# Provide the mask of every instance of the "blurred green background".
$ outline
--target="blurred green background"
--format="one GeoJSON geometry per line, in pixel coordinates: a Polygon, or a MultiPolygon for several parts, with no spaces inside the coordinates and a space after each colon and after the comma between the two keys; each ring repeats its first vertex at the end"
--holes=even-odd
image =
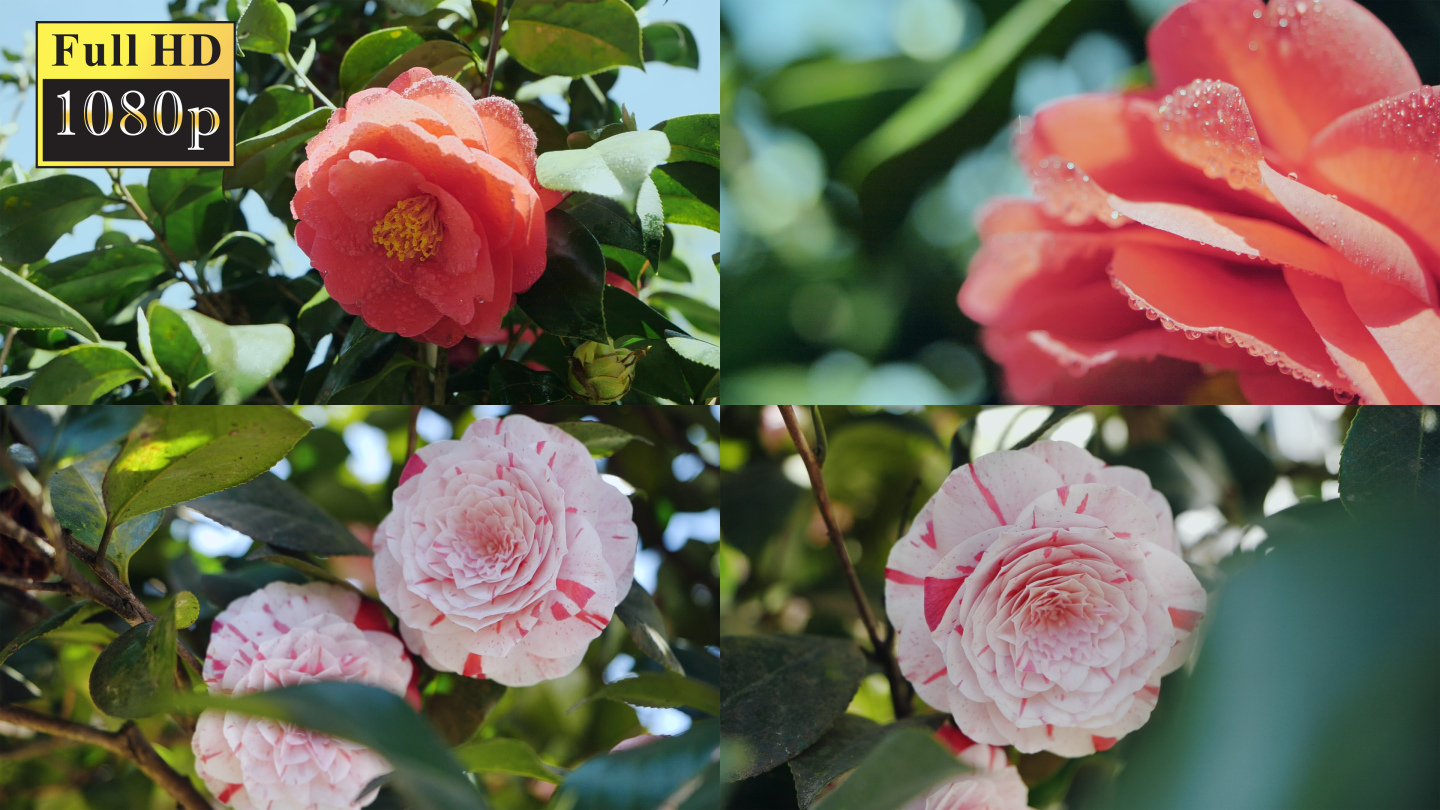
{"type": "MultiPolygon", "coordinates": [[[[1149,723],[1106,752],[1071,762],[1043,753],[1019,757],[1020,771],[1032,788],[1059,774],[1070,789],[1058,791],[1069,808],[1421,808],[1440,803],[1434,763],[1440,752],[1440,532],[1440,425],[1430,408],[1428,451],[1370,448],[1376,463],[1428,476],[1428,503],[1421,523],[1393,523],[1388,509],[1352,522],[1341,502],[1342,443],[1359,409],[1337,406],[1089,407],[1062,419],[1047,437],[1072,441],[1108,462],[1143,469],[1171,504],[1183,553],[1210,594],[1205,633],[1193,662],[1165,679],[1158,709],[1149,723]]],[[[724,519],[719,555],[721,635],[804,634],[845,638],[869,649],[865,631],[813,499],[806,474],[776,406],[725,408],[720,446],[724,519]]],[[[884,570],[890,547],[955,465],[1018,442],[1042,424],[1053,409],[1039,406],[937,407],[910,410],[836,406],[819,408],[826,435],[825,479],[835,514],[872,609],[883,619],[884,570]]],[[[783,766],[734,785],[726,807],[747,810],[797,807],[791,769],[783,766]]],[[[847,711],[884,724],[895,720],[887,680],[874,662],[847,711]]],[[[815,434],[810,408],[796,411],[813,447],[815,434]]],[[[1387,409],[1398,421],[1411,412],[1387,409]]]]}
{"type": "MultiPolygon", "coordinates": [[[[727,313],[725,402],[739,404],[790,402],[893,404],[998,402],[997,370],[976,344],[976,326],[961,314],[954,299],[978,241],[971,221],[982,202],[998,194],[1028,194],[1028,183],[1009,154],[1009,124],[1054,98],[1148,82],[1143,36],[1176,0],[784,0],[724,0],[722,7],[722,123],[726,148],[723,170],[723,295],[727,313]],[[856,185],[855,149],[899,108],[954,65],[942,95],[953,101],[970,92],[975,98],[962,115],[928,117],[933,133],[879,164],[856,185]],[[1004,38],[1009,46],[975,50],[1011,11],[1004,38]]],[[[1363,0],[1407,48],[1425,84],[1440,84],[1440,4],[1432,0],[1363,0]]]]}
{"type": "MultiPolygon", "coordinates": [[[[718,412],[708,407],[551,406],[420,409],[415,422],[418,446],[458,436],[478,417],[523,413],[543,422],[602,420],[643,438],[596,462],[606,480],[630,497],[640,537],[635,579],[650,592],[667,620],[676,651],[691,677],[718,684],[717,581],[710,564],[719,538],[718,412]]],[[[637,649],[622,621],[615,621],[590,647],[582,665],[572,674],[528,688],[503,689],[487,682],[428,672],[422,680],[428,715],[453,744],[499,736],[523,739],[550,764],[570,768],[639,733],[678,734],[690,728],[692,717],[683,710],[638,708],[605,699],[574,705],[603,685],[628,673],[660,668],[637,649]]],[[[406,458],[411,411],[408,407],[310,406],[296,410],[315,426],[274,470],[369,545],[376,524],[387,514],[406,458]]],[[[200,620],[181,636],[203,656],[214,616],[231,600],[278,578],[306,581],[292,568],[246,558],[275,552],[182,506],[170,510],[129,566],[135,594],[153,606],[167,595],[189,589],[201,598],[200,620]]],[[[137,810],[175,806],[148,778],[126,761],[95,747],[50,738],[0,721],[0,808],[11,810],[137,810]]],[[[88,624],[84,633],[54,634],[20,649],[0,667],[0,702],[114,729],[121,721],[101,714],[89,697],[89,675],[102,646],[114,635],[88,624]]],[[[555,785],[514,776],[479,774],[497,810],[524,810],[546,806],[555,785]]],[[[181,773],[192,772],[189,735],[163,714],[139,721],[144,732],[181,773]]],[[[375,594],[370,557],[335,556],[321,562],[334,573],[375,594]]],[[[0,585],[0,645],[29,625],[32,617],[18,609],[19,593],[0,585]]],[[[0,536],[0,572],[17,573],[16,545],[0,536]]],[[[371,808],[385,810],[402,806],[386,790],[371,808]]],[[[18,504],[0,492],[0,508],[17,515],[18,504]]],[[[107,612],[106,627],[123,631],[125,623],[107,612]]],[[[68,600],[48,597],[56,609],[68,600]]]]}

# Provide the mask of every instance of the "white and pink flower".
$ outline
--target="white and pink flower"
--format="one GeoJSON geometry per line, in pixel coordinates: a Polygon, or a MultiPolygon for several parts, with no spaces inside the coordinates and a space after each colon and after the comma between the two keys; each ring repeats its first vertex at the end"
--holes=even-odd
{"type": "Polygon", "coordinates": [[[1041,442],[1022,450],[992,453],[954,471],[916,518],[910,531],[892,548],[886,572],[886,607],[900,635],[897,650],[902,671],[926,703],[951,713],[960,729],[973,741],[1074,757],[1108,749],[1117,739],[1146,723],[1158,698],[1160,678],[1182,665],[1194,642],[1193,632],[1206,607],[1206,592],[1177,552],[1169,506],[1143,473],[1130,468],[1107,466],[1079,447],[1065,442],[1041,442]]]}
{"type": "Polygon", "coordinates": [[[907,806],[905,810],[1028,810],[1028,790],[1017,769],[1011,764],[1002,748],[976,743],[965,736],[952,724],[948,722],[935,734],[961,761],[973,768],[970,772],[937,786],[907,806]]]}
{"type": "Polygon", "coordinates": [[[393,497],[393,509],[375,533],[375,574],[379,596],[399,618],[401,632],[407,644],[434,668],[520,687],[569,674],[580,663],[590,642],[601,633],[631,586],[638,537],[628,499],[601,478],[586,446],[562,430],[523,416],[478,420],[457,440],[436,442],[420,449],[407,463],[393,497]]]}
{"type": "MultiPolygon", "coordinates": [[[[418,695],[413,686],[414,667],[401,642],[390,629],[380,605],[344,588],[324,583],[295,584],[275,582],[232,603],[215,618],[203,674],[211,692],[238,695],[320,681],[349,681],[374,685],[405,696],[418,708],[418,695]]],[[[200,715],[192,741],[196,771],[219,801],[240,810],[280,807],[314,810],[346,810],[365,806],[375,799],[375,792],[359,796],[369,782],[391,768],[377,752],[361,745],[284,723],[238,713],[208,710],[200,715]]]]}

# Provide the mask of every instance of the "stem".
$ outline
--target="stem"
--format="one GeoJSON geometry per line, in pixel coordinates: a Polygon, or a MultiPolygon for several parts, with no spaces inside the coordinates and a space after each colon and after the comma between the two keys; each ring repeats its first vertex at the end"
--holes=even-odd
{"type": "Polygon", "coordinates": [[[1029,446],[1037,441],[1048,431],[1065,418],[1080,410],[1082,406],[1055,406],[1042,424],[1028,435],[1009,449],[1016,450],[1029,446]]]}
{"type": "Polygon", "coordinates": [[[494,69],[501,36],[501,30],[506,11],[506,0],[495,0],[495,12],[486,61],[485,73],[482,79],[481,99],[491,95],[493,84],[494,69]]]}
{"type": "Polygon", "coordinates": [[[433,372],[435,377],[433,402],[434,406],[444,406],[447,395],[448,369],[448,350],[444,348],[439,348],[437,354],[437,361],[433,372]]]}
{"type": "Polygon", "coordinates": [[[56,582],[45,582],[29,580],[0,572],[0,585],[11,587],[24,591],[42,591],[68,593],[72,590],[71,586],[62,581],[56,582]]]}
{"type": "Polygon", "coordinates": [[[223,320],[220,314],[204,295],[201,289],[182,271],[179,259],[162,235],[125,186],[121,183],[119,170],[106,168],[116,191],[135,214],[151,231],[177,278],[183,281],[191,288],[197,307],[214,319],[223,320]]]}
{"type": "Polygon", "coordinates": [[[10,327],[5,336],[3,347],[0,347],[0,376],[3,376],[6,363],[18,331],[18,327],[10,327]]]}
{"type": "Polygon", "coordinates": [[[142,772],[165,790],[185,810],[209,810],[210,806],[187,778],[179,774],[161,759],[133,721],[127,721],[117,732],[109,732],[12,705],[0,706],[0,720],[37,730],[51,735],[97,746],[136,763],[142,772]]]}
{"type": "Polygon", "coordinates": [[[833,513],[821,469],[799,426],[792,406],[782,405],[780,410],[788,431],[805,466],[811,482],[814,495],[832,544],[839,558],[850,588],[876,655],[880,657],[891,687],[891,698],[897,720],[911,714],[911,704],[905,699],[908,684],[901,674],[890,642],[882,642],[876,619],[869,606],[833,513]]]}
{"type": "Polygon", "coordinates": [[[282,62],[305,86],[319,101],[332,110],[336,109],[336,105],[322,92],[301,72],[288,51],[282,51],[279,55],[282,62]]]}
{"type": "Polygon", "coordinates": [[[406,460],[408,465],[408,460],[414,455],[417,443],[417,428],[418,416],[422,406],[418,403],[411,405],[411,411],[408,426],[406,460]]]}

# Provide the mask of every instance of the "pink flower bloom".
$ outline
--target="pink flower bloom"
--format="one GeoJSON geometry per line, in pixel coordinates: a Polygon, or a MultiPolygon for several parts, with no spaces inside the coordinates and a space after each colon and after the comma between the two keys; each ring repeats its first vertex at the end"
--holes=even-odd
{"type": "Polygon", "coordinates": [[[563,676],[574,670],[630,588],[638,539],[629,501],[601,478],[586,447],[563,430],[522,416],[475,421],[459,440],[437,442],[420,449],[407,464],[393,497],[394,509],[381,523],[375,535],[375,572],[380,598],[397,614],[405,642],[434,668],[519,686],[563,676]]]}
{"type": "MultiPolygon", "coordinates": [[[[418,706],[418,694],[412,685],[414,668],[399,638],[393,634],[379,605],[343,588],[325,583],[296,584],[277,582],[233,602],[215,618],[203,674],[211,692],[237,695],[320,681],[352,681],[378,686],[408,697],[418,706]]],[[[374,800],[375,793],[356,801],[369,781],[392,769],[380,755],[364,746],[283,723],[237,713],[207,710],[200,715],[192,741],[196,771],[219,801],[241,810],[281,807],[321,810],[362,807],[374,800]]]]}
{"type": "Polygon", "coordinates": [[[892,548],[886,572],[886,607],[900,634],[897,650],[902,671],[924,701],[951,714],[967,737],[991,745],[1013,745],[1023,752],[1047,750],[1069,758],[1101,751],[1146,722],[1159,694],[1160,677],[1181,666],[1194,642],[1192,632],[1205,610],[1206,593],[1176,550],[1169,506],[1137,469],[1107,466],[1074,444],[1042,441],[1023,450],[992,453],[954,471],[917,516],[909,533],[892,548]]]}
{"type": "Polygon", "coordinates": [[[953,780],[941,784],[907,806],[906,810],[1028,810],[1028,790],[1016,768],[1012,766],[1002,748],[975,743],[964,735],[948,721],[935,736],[949,747],[959,759],[974,770],[953,780]]]}
{"type": "Polygon", "coordinates": [[[1423,87],[1408,56],[1384,25],[1352,0],[1191,0],[1156,24],[1147,42],[1157,86],[1144,93],[1079,96],[1044,107],[1017,130],[1016,155],[1031,176],[1038,201],[995,200],[979,219],[982,243],[958,297],[962,310],[981,325],[985,350],[1005,368],[1007,395],[1022,402],[1183,402],[1211,375],[1226,372],[1252,402],[1318,402],[1357,396],[1374,403],[1440,402],[1440,205],[1440,88],[1423,87]]]}
{"type": "Polygon", "coordinates": [[[332,299],[376,329],[447,346],[496,331],[517,293],[526,291],[543,272],[546,261],[545,212],[563,196],[539,187],[534,175],[536,138],[513,101],[493,96],[477,101],[456,81],[413,67],[385,87],[356,92],[306,147],[308,159],[298,168],[291,212],[297,220],[295,239],[322,275],[332,299]]]}

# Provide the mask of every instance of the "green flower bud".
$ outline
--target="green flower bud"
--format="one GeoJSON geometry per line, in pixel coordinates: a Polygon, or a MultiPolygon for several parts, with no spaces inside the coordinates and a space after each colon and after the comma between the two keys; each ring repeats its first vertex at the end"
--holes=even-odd
{"type": "Polygon", "coordinates": [[[579,346],[569,359],[568,384],[570,391],[577,398],[594,404],[610,404],[622,398],[633,382],[635,365],[648,349],[634,350],[614,347],[613,341],[599,342],[590,341],[579,346]]]}

